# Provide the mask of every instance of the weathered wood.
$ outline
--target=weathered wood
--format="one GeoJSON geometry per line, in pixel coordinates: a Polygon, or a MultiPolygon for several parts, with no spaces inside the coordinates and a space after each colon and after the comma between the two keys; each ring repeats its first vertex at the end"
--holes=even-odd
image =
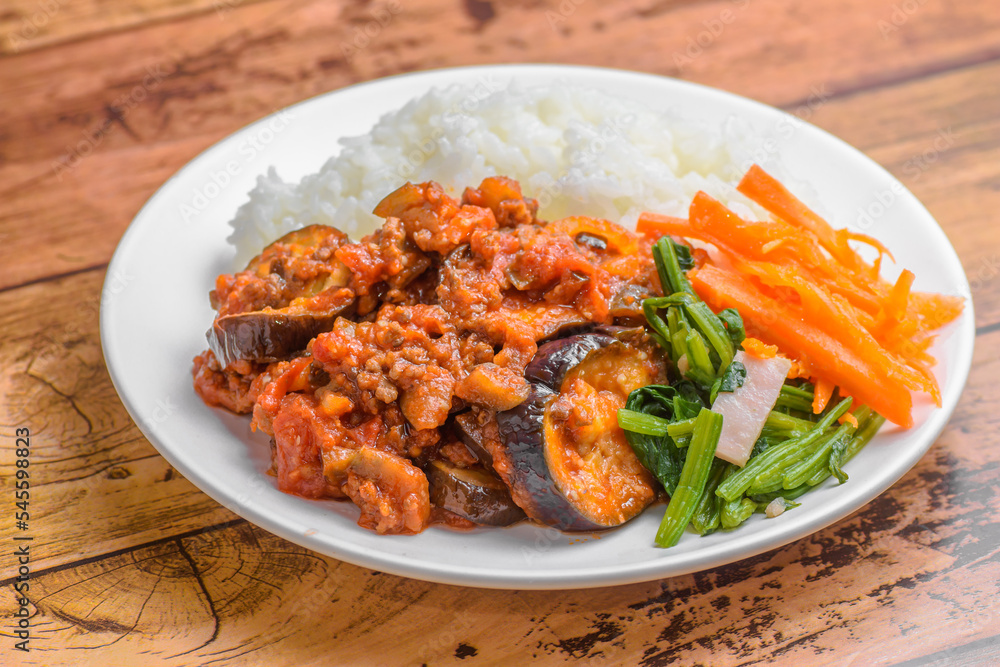
{"type": "Polygon", "coordinates": [[[0,16],[0,54],[13,54],[31,51],[67,41],[88,38],[109,32],[131,29],[144,24],[176,19],[194,14],[212,12],[222,21],[237,6],[260,0],[145,0],[141,2],[117,2],[105,0],[7,0],[0,16]]]}
{"type": "MultiPolygon", "coordinates": [[[[310,3],[302,5],[273,2],[234,7],[222,22],[214,12],[2,59],[0,90],[18,90],[18,104],[0,106],[0,160],[7,165],[1,193],[12,201],[0,211],[0,226],[14,262],[2,268],[0,287],[103,264],[117,235],[156,185],[201,149],[266,113],[310,96],[367,78],[420,68],[491,62],[549,61],[616,66],[681,76],[791,108],[822,98],[996,55],[1000,24],[987,0],[950,6],[928,1],[882,36],[879,21],[891,21],[893,9],[863,2],[812,4],[808,20],[781,1],[651,4],[647,2],[496,5],[489,20],[453,0],[429,0],[419,5],[310,3]],[[52,255],[41,262],[20,232],[27,219],[51,245],[52,255]],[[688,65],[674,63],[708,27],[724,20],[729,20],[688,65]],[[152,153],[163,161],[149,177],[121,179],[121,173],[133,174],[152,153]],[[99,242],[93,226],[113,225],[99,242]],[[94,243],[79,243],[66,224],[94,243]],[[53,199],[51,191],[74,194],[53,199]],[[120,201],[125,210],[106,210],[120,201]],[[376,36],[363,40],[366,27],[376,36]]],[[[996,79],[987,79],[976,91],[996,90],[996,79]]]]}
{"type": "Polygon", "coordinates": [[[10,185],[0,195],[0,241],[3,245],[4,260],[0,265],[0,289],[49,277],[100,267],[107,263],[125,229],[148,198],[178,169],[206,147],[203,139],[192,139],[93,155],[61,179],[51,177],[51,165],[43,163],[0,165],[0,182],[10,185]]]}
{"type": "Polygon", "coordinates": [[[19,91],[19,103],[2,109],[5,160],[58,159],[92,129],[109,119],[123,131],[105,132],[100,149],[230,131],[269,111],[345,84],[412,69],[496,62],[563,62],[621,67],[682,77],[737,92],[776,105],[789,105],[907,78],[943,67],[989,60],[999,55],[1000,19],[993,18],[988,0],[978,0],[954,7],[930,0],[883,40],[877,27],[893,10],[856,0],[845,3],[814,3],[807,21],[787,0],[723,2],[668,3],[655,14],[640,0],[608,4],[584,3],[563,17],[556,1],[497,5],[492,19],[479,22],[458,0],[428,0],[409,7],[392,3],[305,3],[269,2],[236,6],[222,22],[213,13],[59,46],[44,52],[5,57],[1,88],[19,91]],[[730,10],[730,21],[687,67],[674,62],[707,26],[730,10]],[[132,135],[107,107],[122,110],[132,135]],[[113,64],[103,76],[84,76],[113,64]],[[130,98],[135,85],[150,89],[130,98]],[[810,67],[800,66],[807,48],[810,67]]]}
{"type": "MultiPolygon", "coordinates": [[[[6,499],[13,497],[15,455],[12,438],[16,427],[30,428],[31,518],[36,556],[32,567],[44,568],[152,541],[165,534],[179,533],[235,519],[234,515],[202,493],[172,469],[139,432],[115,393],[101,352],[98,331],[98,307],[104,271],[98,270],[0,293],[0,331],[5,333],[0,355],[0,421],[4,442],[0,452],[0,491],[6,499]]],[[[0,523],[0,541],[8,544],[17,532],[12,520],[0,523]]],[[[16,563],[4,558],[0,565],[0,578],[7,578],[16,563]]]]}

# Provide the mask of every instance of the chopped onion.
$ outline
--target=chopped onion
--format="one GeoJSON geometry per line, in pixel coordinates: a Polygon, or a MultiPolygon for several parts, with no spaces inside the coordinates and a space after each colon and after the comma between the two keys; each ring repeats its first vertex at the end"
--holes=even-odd
{"type": "Polygon", "coordinates": [[[776,497],[765,507],[765,515],[769,518],[773,518],[782,514],[786,509],[787,505],[785,499],[782,497],[776,497]]]}
{"type": "Polygon", "coordinates": [[[682,354],[677,361],[677,368],[681,375],[686,375],[690,368],[690,363],[688,359],[686,354],[682,354]]]}

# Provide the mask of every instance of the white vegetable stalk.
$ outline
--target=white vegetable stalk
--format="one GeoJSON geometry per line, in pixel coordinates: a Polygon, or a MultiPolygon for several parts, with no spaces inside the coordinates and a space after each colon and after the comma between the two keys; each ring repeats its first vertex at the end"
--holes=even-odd
{"type": "Polygon", "coordinates": [[[747,461],[768,417],[778,398],[791,365],[789,358],[777,357],[762,359],[747,354],[741,350],[736,353],[734,360],[743,364],[747,372],[743,385],[732,392],[720,392],[712,407],[713,411],[723,415],[724,419],[721,434],[716,452],[717,457],[742,467],[747,461]]]}

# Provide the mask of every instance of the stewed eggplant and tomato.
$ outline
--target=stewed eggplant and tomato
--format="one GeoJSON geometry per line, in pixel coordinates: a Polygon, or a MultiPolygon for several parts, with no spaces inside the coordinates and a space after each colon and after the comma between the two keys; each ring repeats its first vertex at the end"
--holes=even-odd
{"type": "Polygon", "coordinates": [[[737,526],[755,512],[779,513],[831,476],[845,482],[844,464],[876,433],[886,418],[908,427],[911,390],[937,395],[927,350],[931,329],[958,315],[961,301],[909,291],[910,278],[889,285],[846,242],[872,240],[835,231],[768,176],[754,167],[739,189],[773,215],[767,222],[745,221],[700,192],[687,220],[646,214],[635,233],[607,220],[578,216],[547,222],[537,218],[538,204],[507,177],[491,177],[454,199],[437,183],[407,184],[387,196],[374,211],[385,224],[356,243],[330,226],[310,225],[274,241],[241,272],[219,276],[209,298],[217,315],[207,335],[209,349],[194,359],[194,388],[207,404],[252,416],[251,427],[272,437],[272,470],[281,491],[312,499],[349,499],[360,509],[359,525],[384,534],[416,534],[434,522],[460,528],[509,525],[526,519],[569,531],[598,531],[622,525],[662,498],[669,502],[655,542],[670,547],[689,526],[701,534],[737,526]],[[881,373],[889,371],[903,389],[886,393],[881,373]]]}

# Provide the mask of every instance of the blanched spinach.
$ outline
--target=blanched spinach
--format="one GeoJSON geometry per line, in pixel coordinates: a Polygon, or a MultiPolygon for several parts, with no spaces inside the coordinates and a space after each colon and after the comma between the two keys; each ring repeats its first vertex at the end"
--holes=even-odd
{"type": "MultiPolygon", "coordinates": [[[[681,383],[677,386],[651,385],[633,391],[628,397],[625,409],[654,416],[670,422],[695,418],[705,404],[694,387],[689,383],[681,383]]],[[[670,495],[674,493],[686,456],[686,448],[680,448],[669,434],[654,436],[626,430],[625,435],[641,464],[653,473],[670,495]]]]}

